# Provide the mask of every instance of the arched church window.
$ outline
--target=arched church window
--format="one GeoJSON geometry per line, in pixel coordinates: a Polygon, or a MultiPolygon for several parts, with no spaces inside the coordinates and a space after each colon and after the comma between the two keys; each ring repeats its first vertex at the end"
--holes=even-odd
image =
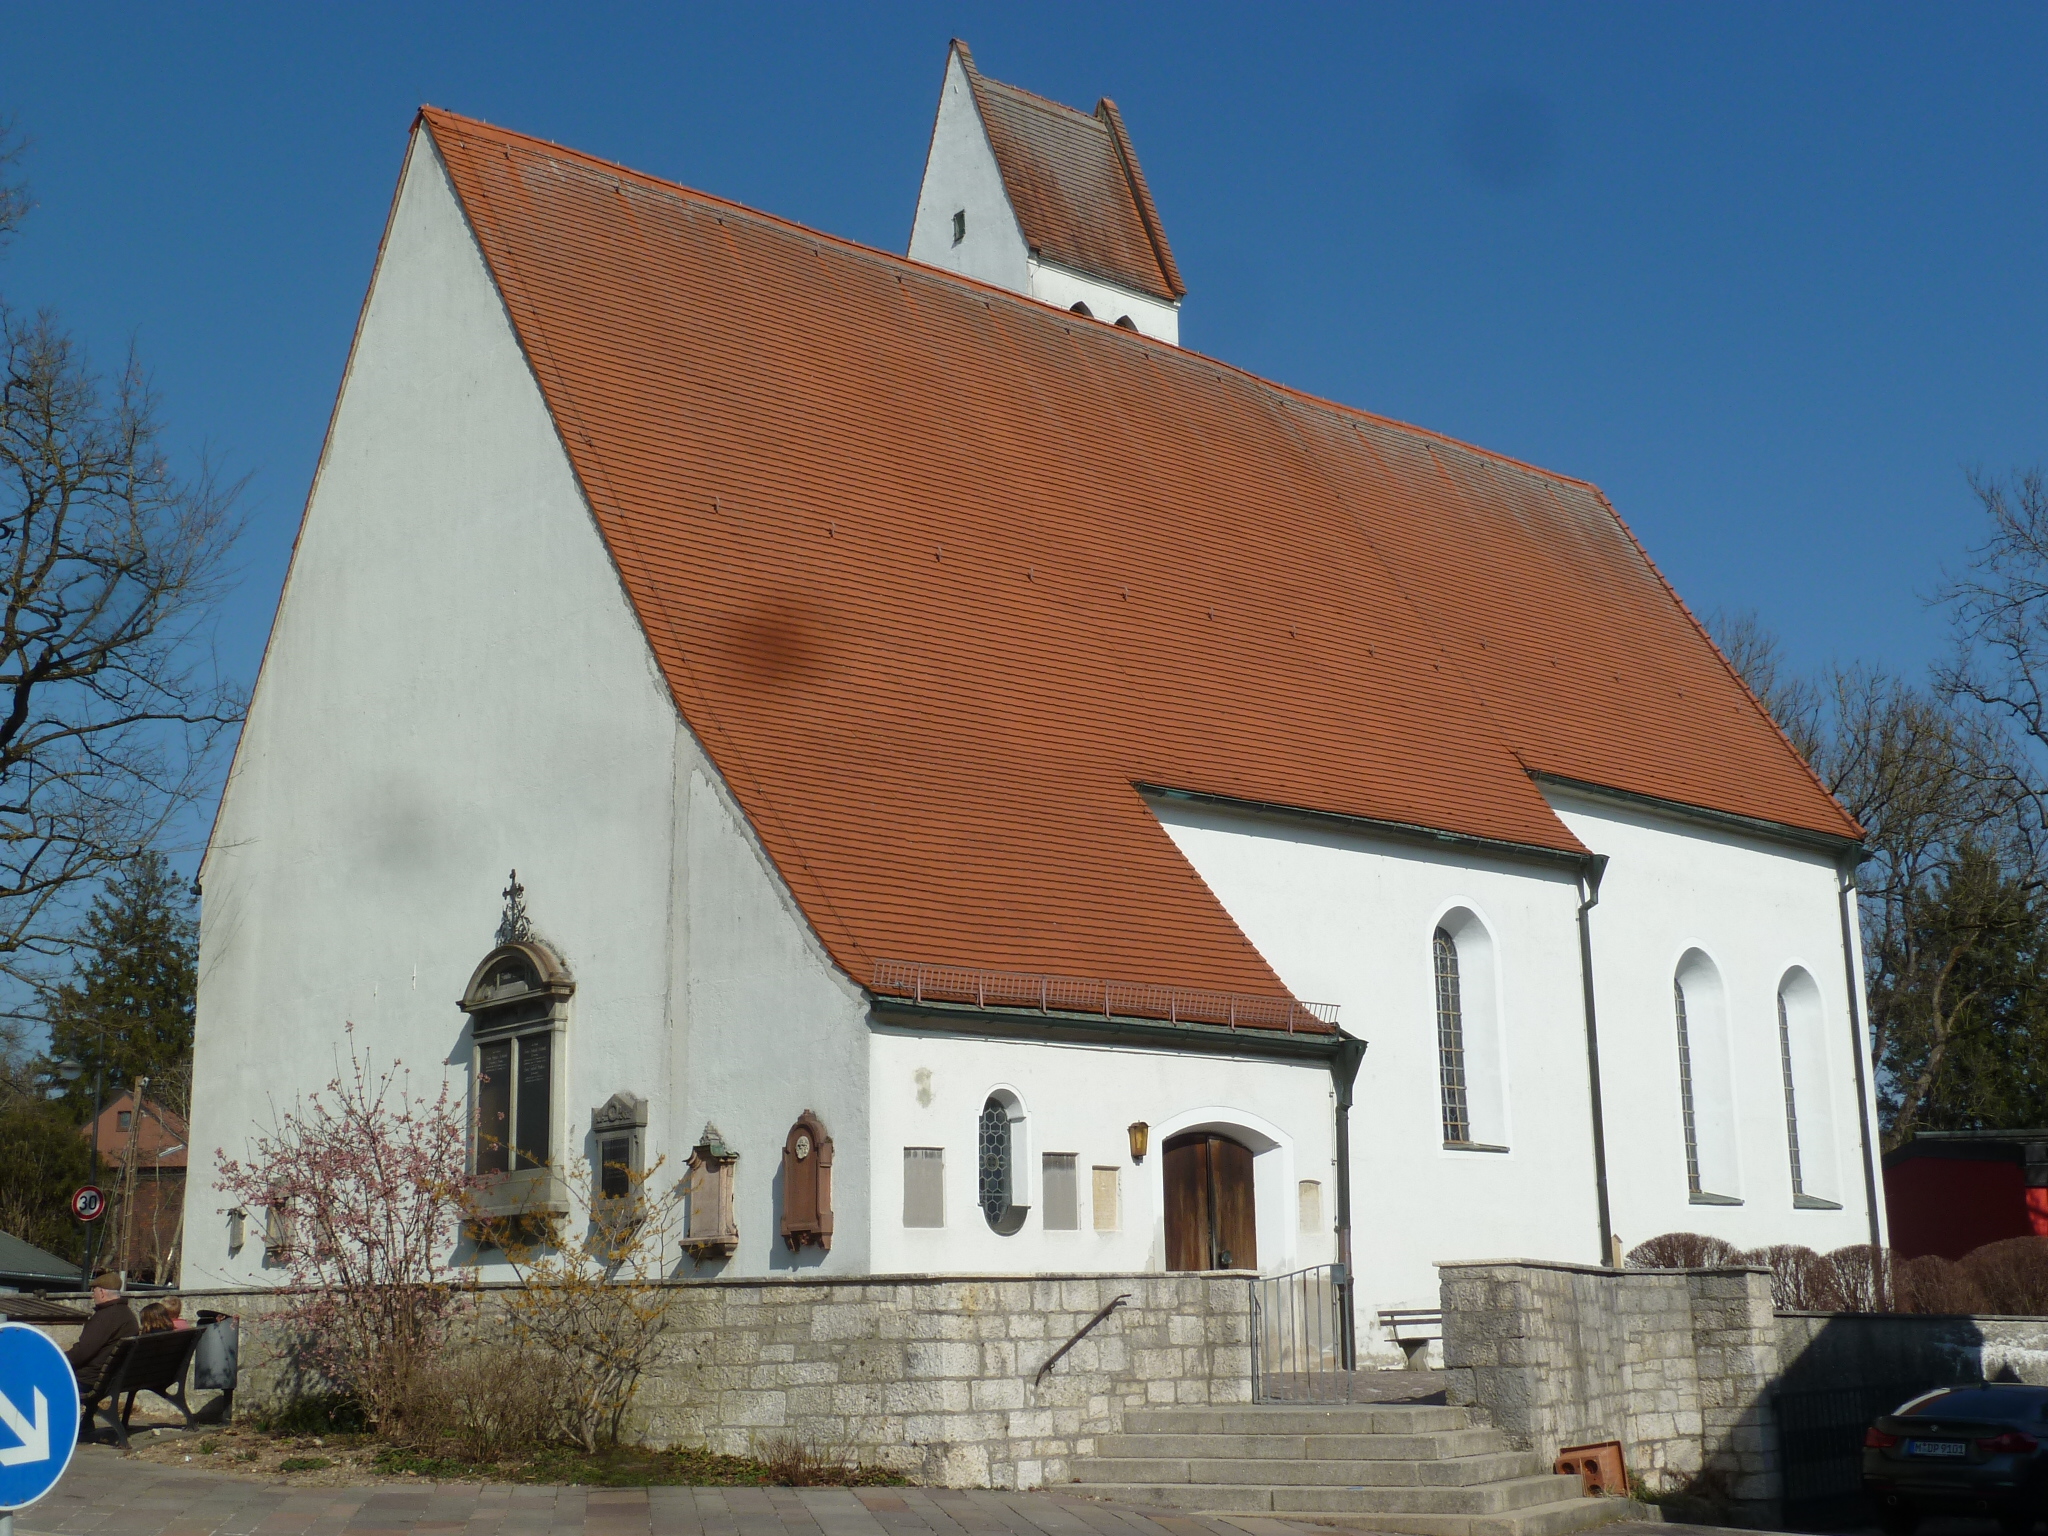
{"type": "Polygon", "coordinates": [[[1466,1078],[1463,1008],[1458,950],[1454,938],[1440,925],[1433,936],[1438,1051],[1443,1138],[1446,1143],[1465,1144],[1472,1141],[1466,1078]]]}
{"type": "Polygon", "coordinates": [[[1791,1183],[1795,1198],[1805,1193],[1802,1172],[1790,1026],[1784,993],[1781,989],[1777,996],[1777,1004],[1785,1119],[1791,1183]]]}
{"type": "Polygon", "coordinates": [[[1086,318],[1093,318],[1092,311],[1085,302],[1078,301],[1070,306],[1070,311],[1086,318]]]}
{"type": "Polygon", "coordinates": [[[1689,1201],[1699,1205],[1740,1205],[1740,1163],[1725,992],[1718,968],[1704,952],[1693,948],[1683,955],[1673,975],[1673,1002],[1680,1119],[1689,1201]]]}
{"type": "Polygon", "coordinates": [[[1691,1048],[1686,999],[1682,982],[1674,978],[1673,988],[1678,1050],[1682,1125],[1689,1192],[1695,1196],[1702,1192],[1698,1139],[1693,1087],[1691,1048]]]}
{"type": "Polygon", "coordinates": [[[574,981],[546,944],[531,936],[498,946],[477,966],[459,1004],[471,1023],[473,1100],[472,1167],[476,1173],[500,1175],[480,1197],[484,1215],[505,1216],[567,1211],[566,1186],[560,1175],[566,1075],[563,1048],[574,981]]]}
{"type": "Polygon", "coordinates": [[[1781,980],[1776,999],[1789,1168],[1794,1206],[1803,1209],[1840,1209],[1839,1204],[1821,1194],[1836,1184],[1835,1138],[1824,1013],[1818,986],[1804,969],[1794,968],[1781,980]]]}
{"type": "Polygon", "coordinates": [[[1014,1095],[999,1089],[986,1099],[977,1124],[978,1202],[989,1227],[1000,1235],[1012,1235],[1022,1227],[1031,1200],[1022,1184],[1028,1156],[1024,1135],[1025,1121],[1022,1106],[1014,1095]]]}
{"type": "Polygon", "coordinates": [[[1116,327],[1135,332],[1139,329],[1132,317],[1127,314],[1118,317],[1114,323],[1116,327]]]}

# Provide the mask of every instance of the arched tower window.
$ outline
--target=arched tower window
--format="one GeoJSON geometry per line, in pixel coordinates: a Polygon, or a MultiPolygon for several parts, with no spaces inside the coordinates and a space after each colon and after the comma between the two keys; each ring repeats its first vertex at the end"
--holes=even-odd
{"type": "Polygon", "coordinates": [[[1070,311],[1086,318],[1093,318],[1092,311],[1085,302],[1078,301],[1070,306],[1070,311]]]}
{"type": "Polygon", "coordinates": [[[1463,1012],[1459,959],[1456,943],[1448,931],[1440,925],[1433,936],[1438,1052],[1443,1138],[1447,1143],[1465,1144],[1471,1141],[1466,1075],[1463,1012]]]}

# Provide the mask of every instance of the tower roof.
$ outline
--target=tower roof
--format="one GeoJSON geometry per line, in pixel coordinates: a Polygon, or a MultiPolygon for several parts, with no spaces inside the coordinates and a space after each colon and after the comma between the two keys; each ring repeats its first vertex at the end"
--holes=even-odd
{"type": "Polygon", "coordinates": [[[1185,288],[1120,113],[1112,100],[1102,98],[1093,116],[979,74],[967,45],[956,38],[951,45],[967,75],[1007,192],[1028,246],[1042,259],[1171,303],[1184,295],[1185,288]]]}

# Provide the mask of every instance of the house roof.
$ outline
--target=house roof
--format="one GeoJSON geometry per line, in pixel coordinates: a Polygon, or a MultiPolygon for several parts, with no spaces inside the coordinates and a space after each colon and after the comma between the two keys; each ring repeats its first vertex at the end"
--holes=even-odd
{"type": "MultiPolygon", "coordinates": [[[[123,1123],[121,1117],[134,1109],[133,1090],[125,1091],[106,1105],[95,1123],[97,1134],[92,1137],[102,1162],[117,1166],[125,1160],[132,1132],[138,1168],[146,1170],[186,1167],[188,1159],[188,1126],[182,1118],[146,1096],[140,1123],[123,1123]]],[[[81,1126],[79,1135],[88,1136],[88,1129],[81,1126]]]]}
{"type": "Polygon", "coordinates": [[[1539,771],[1850,839],[1858,831],[1785,742],[1595,487],[1283,388],[1204,357],[466,118],[422,110],[675,701],[837,963],[863,983],[888,959],[1275,994],[1281,983],[1164,833],[1137,784],[1455,832],[1560,854],[1584,851],[1530,779],[1539,771]]]}
{"type": "Polygon", "coordinates": [[[0,1279],[15,1285],[47,1283],[51,1286],[76,1286],[80,1277],[79,1264],[56,1256],[8,1233],[0,1232],[0,1279]]]}
{"type": "Polygon", "coordinates": [[[1012,206],[1028,246],[1043,259],[1172,303],[1186,292],[1119,110],[1107,97],[1099,101],[1093,116],[981,75],[966,44],[956,39],[950,45],[964,67],[1012,206]]]}

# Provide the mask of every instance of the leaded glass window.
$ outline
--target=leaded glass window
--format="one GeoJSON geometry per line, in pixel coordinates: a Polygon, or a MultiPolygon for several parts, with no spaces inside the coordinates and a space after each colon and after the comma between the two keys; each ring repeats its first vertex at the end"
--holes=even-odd
{"type": "Polygon", "coordinates": [[[1781,990],[1777,1002],[1789,1161],[1792,1190],[1795,1197],[1804,1193],[1792,1058],[1791,1030],[1785,997],[1781,990]]]}
{"type": "Polygon", "coordinates": [[[1471,1134],[1466,1075],[1463,1020],[1458,953],[1454,938],[1440,926],[1433,937],[1443,1136],[1447,1143],[1470,1143],[1471,1134]]]}
{"type": "Polygon", "coordinates": [[[990,1097],[981,1112],[978,1137],[979,1203],[990,1226],[1001,1230],[1011,1205],[1012,1173],[1012,1153],[1009,1112],[998,1098],[990,1097]]]}
{"type": "Polygon", "coordinates": [[[1674,979],[1674,1004],[1677,1034],[1683,1134],[1689,1192],[1696,1195],[1702,1192],[1693,1088],[1692,1064],[1686,1000],[1683,985],[1674,979]]]}

